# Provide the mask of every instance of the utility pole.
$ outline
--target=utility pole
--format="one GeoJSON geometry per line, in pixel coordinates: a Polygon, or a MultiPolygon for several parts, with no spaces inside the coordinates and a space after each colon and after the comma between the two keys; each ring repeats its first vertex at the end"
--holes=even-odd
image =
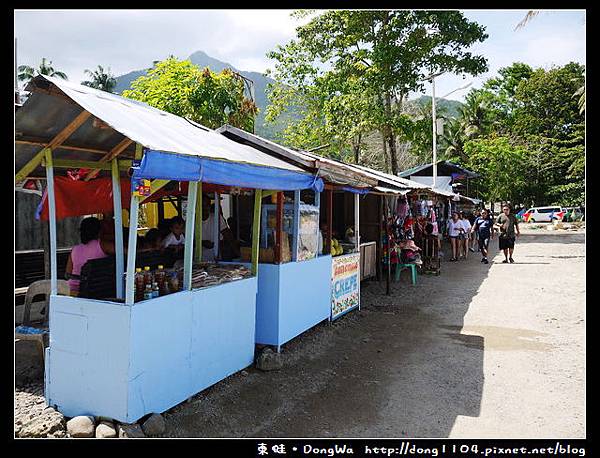
{"type": "Polygon", "coordinates": [[[435,78],[436,74],[431,76],[432,90],[432,102],[433,134],[433,179],[432,188],[436,188],[437,174],[437,131],[436,108],[435,85],[435,78]]]}
{"type": "MultiPolygon", "coordinates": [[[[428,76],[419,82],[431,81],[432,85],[432,120],[433,140],[432,144],[433,148],[433,177],[432,188],[436,188],[437,174],[437,130],[436,107],[435,84],[435,77],[439,76],[446,73],[442,71],[428,76]]],[[[471,82],[466,85],[456,89],[441,97],[444,98],[453,93],[459,90],[465,89],[473,83],[471,82]]]]}

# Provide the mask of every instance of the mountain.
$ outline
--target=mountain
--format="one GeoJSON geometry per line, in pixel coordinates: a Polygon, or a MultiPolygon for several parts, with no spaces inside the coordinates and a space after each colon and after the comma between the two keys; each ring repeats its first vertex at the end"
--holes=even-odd
{"type": "MultiPolygon", "coordinates": [[[[298,118],[297,109],[290,109],[288,113],[280,118],[276,123],[265,125],[265,116],[268,103],[267,92],[268,84],[273,83],[274,80],[258,72],[238,70],[232,65],[212,57],[201,51],[196,51],[188,57],[191,62],[201,68],[209,67],[214,72],[219,72],[228,67],[253,82],[255,102],[259,110],[256,121],[255,131],[257,135],[275,141],[277,134],[283,131],[288,120],[298,118]]],[[[117,83],[115,92],[119,94],[124,90],[129,89],[133,81],[139,77],[146,74],[148,69],[143,70],[135,70],[126,74],[116,77],[117,83]]],[[[437,99],[436,107],[440,116],[444,114],[450,117],[457,117],[461,102],[444,99],[437,99]]],[[[431,103],[431,96],[423,96],[410,101],[424,106],[431,103]]]]}
{"type": "MultiPolygon", "coordinates": [[[[277,124],[275,125],[265,126],[264,120],[266,108],[268,106],[267,85],[275,81],[258,72],[238,70],[232,65],[214,58],[201,51],[197,51],[190,55],[188,58],[193,64],[201,68],[209,67],[214,72],[219,72],[226,68],[229,68],[247,78],[253,82],[255,102],[258,107],[259,111],[256,121],[256,134],[273,140],[276,134],[283,126],[277,124]]],[[[116,76],[117,84],[114,92],[120,94],[125,90],[130,88],[133,81],[139,77],[147,73],[147,70],[136,70],[120,76],[116,76]]]]}
{"type": "MultiPolygon", "coordinates": [[[[460,114],[459,110],[463,105],[461,102],[453,100],[447,99],[443,99],[436,97],[436,113],[439,115],[445,115],[451,118],[457,118],[460,114]]],[[[422,106],[431,105],[431,96],[425,96],[425,95],[411,101],[416,103],[422,106]]]]}

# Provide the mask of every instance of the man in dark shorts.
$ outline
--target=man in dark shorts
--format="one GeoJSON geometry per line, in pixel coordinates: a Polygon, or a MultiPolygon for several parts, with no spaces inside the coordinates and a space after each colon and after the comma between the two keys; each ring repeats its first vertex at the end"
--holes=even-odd
{"type": "Polygon", "coordinates": [[[517,236],[520,236],[520,232],[517,219],[513,213],[512,215],[510,206],[506,205],[503,208],[503,212],[498,217],[496,221],[496,225],[499,226],[500,231],[499,240],[499,249],[504,251],[505,258],[501,263],[514,263],[513,255],[515,240],[517,236]]]}
{"type": "Polygon", "coordinates": [[[479,249],[482,254],[482,258],[481,262],[485,264],[489,263],[487,258],[489,241],[493,236],[493,227],[494,223],[487,210],[483,209],[480,216],[476,217],[471,230],[471,234],[476,233],[478,236],[478,241],[479,249]]]}

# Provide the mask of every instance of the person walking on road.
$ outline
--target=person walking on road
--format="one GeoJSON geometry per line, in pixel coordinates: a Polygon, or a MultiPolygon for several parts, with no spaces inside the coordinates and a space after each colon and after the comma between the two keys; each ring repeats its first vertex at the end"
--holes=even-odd
{"type": "Polygon", "coordinates": [[[494,223],[487,210],[483,209],[480,216],[476,217],[470,233],[477,234],[479,249],[482,255],[481,263],[488,264],[489,262],[487,258],[488,252],[489,241],[493,236],[493,229],[494,223]]]}
{"type": "Polygon", "coordinates": [[[462,252],[462,256],[464,260],[467,260],[468,249],[469,245],[469,236],[471,229],[471,225],[468,219],[465,215],[465,213],[461,211],[459,214],[460,216],[460,221],[462,225],[462,230],[460,233],[459,238],[460,244],[460,248],[459,252],[462,252]]]}
{"type": "Polygon", "coordinates": [[[511,209],[509,205],[505,205],[502,210],[504,211],[498,217],[496,221],[496,226],[498,226],[500,230],[499,239],[499,249],[504,251],[505,259],[501,263],[514,263],[513,254],[516,237],[520,236],[520,232],[517,219],[514,214],[511,213],[511,209]]]}
{"type": "Polygon", "coordinates": [[[461,242],[459,239],[459,235],[464,229],[461,221],[457,212],[453,212],[452,217],[448,222],[448,235],[450,239],[452,250],[452,258],[448,261],[454,262],[458,260],[459,246],[461,242]]]}
{"type": "MultiPolygon", "coordinates": [[[[476,230],[475,232],[471,231],[470,233],[469,240],[469,251],[474,252],[476,252],[474,248],[476,244],[478,233],[476,230]]],[[[469,215],[468,219],[471,226],[472,227],[475,223],[475,222],[481,215],[481,210],[477,209],[475,213],[469,213],[469,215]]]]}

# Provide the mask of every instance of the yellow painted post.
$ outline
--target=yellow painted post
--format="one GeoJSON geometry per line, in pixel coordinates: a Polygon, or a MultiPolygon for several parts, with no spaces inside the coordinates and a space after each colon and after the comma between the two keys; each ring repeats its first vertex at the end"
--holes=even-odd
{"type": "Polygon", "coordinates": [[[259,255],[260,223],[261,216],[262,196],[262,189],[255,189],[254,214],[253,224],[252,243],[252,272],[256,277],[258,270],[259,255]]]}
{"type": "Polygon", "coordinates": [[[136,144],[135,155],[135,159],[141,159],[142,157],[143,146],[141,144],[137,143],[136,144]]]}
{"type": "Polygon", "coordinates": [[[202,244],[202,201],[203,203],[202,194],[202,182],[198,182],[198,186],[196,202],[195,228],[194,233],[194,258],[195,262],[201,262],[203,249],[202,244]]]}
{"type": "Polygon", "coordinates": [[[48,151],[52,151],[48,148],[44,148],[35,155],[28,163],[23,166],[15,176],[15,183],[24,180],[28,175],[30,173],[40,164],[45,157],[47,157],[48,151]]]}

